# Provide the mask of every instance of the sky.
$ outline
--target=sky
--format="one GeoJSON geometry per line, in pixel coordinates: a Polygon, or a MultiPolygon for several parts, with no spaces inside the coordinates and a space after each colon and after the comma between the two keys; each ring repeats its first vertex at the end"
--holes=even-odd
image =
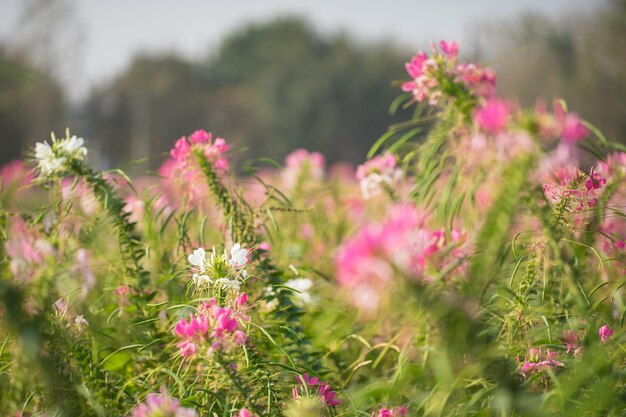
{"type": "MultiPolygon", "coordinates": [[[[600,0],[389,0],[382,1],[362,0],[182,0],[74,0],[76,15],[83,32],[81,61],[75,64],[80,69],[72,82],[75,100],[84,96],[91,85],[105,82],[126,66],[137,51],[177,51],[186,57],[202,58],[218,47],[221,39],[245,23],[269,20],[279,15],[298,15],[306,18],[322,33],[346,32],[363,43],[383,39],[393,40],[416,50],[430,39],[456,39],[462,42],[481,21],[511,19],[523,12],[531,11],[554,17],[578,10],[587,10],[602,4],[600,0]]],[[[0,0],[0,40],[10,44],[17,30],[22,7],[26,0],[0,0]]]]}

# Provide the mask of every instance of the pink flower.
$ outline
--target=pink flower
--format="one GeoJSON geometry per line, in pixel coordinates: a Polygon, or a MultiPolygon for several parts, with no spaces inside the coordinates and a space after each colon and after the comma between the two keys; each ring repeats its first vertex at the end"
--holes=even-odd
{"type": "Polygon", "coordinates": [[[195,343],[189,340],[182,340],[184,341],[178,343],[177,346],[179,350],[180,355],[186,358],[195,355],[197,351],[197,348],[195,343]]]}
{"type": "Polygon", "coordinates": [[[285,168],[282,173],[282,178],[285,184],[289,188],[293,188],[301,181],[308,179],[319,180],[323,179],[325,175],[325,158],[320,152],[310,152],[305,149],[296,149],[285,158],[285,168]]]}
{"type": "Polygon", "coordinates": [[[224,174],[229,168],[228,160],[225,155],[229,148],[224,139],[219,137],[213,140],[212,134],[202,130],[194,131],[188,138],[183,136],[176,141],[174,147],[170,152],[171,158],[163,163],[158,172],[164,177],[164,188],[169,191],[181,188],[188,199],[189,204],[197,204],[207,193],[204,176],[192,151],[200,151],[212,165],[218,175],[224,174]]]}
{"type": "Polygon", "coordinates": [[[178,417],[196,417],[199,415],[192,409],[184,408],[180,406],[180,402],[166,394],[154,394],[154,393],[147,396],[143,403],[138,404],[133,410],[131,414],[132,417],[153,417],[157,416],[178,417]]]}
{"type": "Polygon", "coordinates": [[[343,402],[335,397],[337,395],[336,391],[333,391],[329,385],[320,385],[319,388],[318,393],[324,401],[328,407],[333,407],[339,405],[343,402]]]}
{"type": "MultiPolygon", "coordinates": [[[[306,372],[302,376],[296,375],[296,379],[298,383],[306,387],[309,394],[315,393],[315,387],[318,395],[320,396],[327,406],[332,407],[339,405],[343,402],[336,398],[337,393],[331,389],[330,385],[320,382],[317,377],[310,377],[306,372]]],[[[292,394],[294,399],[299,397],[299,393],[297,387],[294,387],[292,394]]]]}
{"type": "Polygon", "coordinates": [[[210,134],[203,130],[198,130],[194,132],[189,136],[190,143],[195,144],[201,144],[209,142],[211,139],[211,134],[210,134]]]}
{"type": "Polygon", "coordinates": [[[183,136],[176,141],[174,147],[170,152],[171,156],[175,161],[182,162],[189,157],[190,152],[191,148],[186,138],[183,136]]]}
{"type": "Polygon", "coordinates": [[[391,209],[387,220],[382,223],[367,224],[345,241],[339,248],[335,257],[335,267],[337,280],[340,285],[350,289],[356,303],[364,309],[371,310],[376,308],[380,293],[393,283],[395,275],[403,275],[427,282],[429,280],[428,271],[429,266],[436,270],[443,268],[447,260],[442,256],[442,249],[451,244],[455,244],[455,249],[449,252],[443,252],[452,259],[463,257],[463,253],[457,246],[464,242],[466,236],[458,230],[453,230],[448,240],[443,230],[429,230],[426,226],[426,216],[411,206],[396,206],[391,209]]]}
{"type": "MultiPolygon", "coordinates": [[[[253,415],[249,410],[245,408],[241,408],[239,412],[236,417],[256,417],[256,415],[253,415]]],[[[235,417],[234,415],[233,417],[235,417]]]]}
{"type": "Polygon", "coordinates": [[[561,139],[565,142],[571,143],[575,143],[583,139],[589,135],[589,131],[582,123],[579,117],[574,113],[568,113],[565,117],[563,122],[563,126],[561,135],[561,139]]]}
{"type": "Polygon", "coordinates": [[[26,186],[30,184],[35,177],[35,172],[32,170],[28,170],[20,160],[15,160],[0,167],[0,183],[3,188],[7,188],[11,185],[26,186]]]}
{"type": "Polygon", "coordinates": [[[566,352],[575,354],[573,356],[579,356],[583,350],[583,346],[581,346],[581,342],[582,338],[575,330],[566,330],[564,332],[563,341],[566,347],[566,352]]]}
{"type": "Polygon", "coordinates": [[[508,103],[504,100],[493,98],[488,100],[484,106],[475,110],[474,115],[474,120],[482,130],[488,133],[492,133],[494,134],[506,130],[508,126],[509,121],[510,107],[508,103]]]}
{"type": "Polygon", "coordinates": [[[130,287],[125,285],[120,285],[122,286],[118,286],[115,291],[117,295],[121,296],[125,296],[129,294],[130,290],[130,287]]]}
{"type": "Polygon", "coordinates": [[[215,336],[219,338],[223,337],[224,333],[232,333],[237,327],[237,320],[232,317],[232,310],[229,308],[222,308],[216,306],[213,310],[214,320],[215,318],[215,323],[213,331],[215,336]]]}
{"type": "Polygon", "coordinates": [[[208,329],[208,322],[205,317],[201,316],[196,317],[190,316],[189,322],[185,321],[184,319],[180,319],[175,327],[175,331],[178,336],[183,337],[190,339],[195,338],[199,338],[203,336],[207,333],[208,329]]]}
{"type": "Polygon", "coordinates": [[[382,155],[376,156],[366,162],[358,167],[356,173],[356,177],[360,182],[360,187],[364,198],[367,199],[379,195],[385,187],[393,188],[398,183],[402,176],[402,171],[396,167],[397,163],[396,157],[391,152],[386,152],[382,155]]]}
{"type": "Polygon", "coordinates": [[[456,66],[454,70],[455,81],[463,83],[468,89],[478,96],[488,98],[495,94],[495,86],[496,78],[495,74],[491,68],[482,68],[481,66],[471,63],[464,63],[456,66]]]}
{"type": "Polygon", "coordinates": [[[244,306],[247,302],[248,298],[248,295],[245,293],[240,293],[235,300],[235,307],[240,307],[244,306]]]}
{"type": "Polygon", "coordinates": [[[549,351],[544,352],[539,349],[530,348],[524,362],[520,367],[520,371],[524,376],[528,376],[531,374],[541,372],[547,369],[556,369],[565,366],[562,362],[556,360],[557,353],[549,351]]]}
{"type": "MultiPolygon", "coordinates": [[[[425,63],[428,59],[428,55],[421,51],[413,57],[412,57],[411,61],[405,64],[406,70],[410,77],[414,79],[422,75],[425,63]]],[[[411,91],[411,89],[407,90],[403,89],[405,91],[411,91]]]]}
{"type": "Polygon", "coordinates": [[[454,41],[447,42],[443,40],[441,40],[439,44],[441,50],[447,57],[451,59],[455,59],[458,55],[459,49],[457,43],[454,41]]]}
{"type": "Polygon", "coordinates": [[[596,190],[602,188],[606,183],[606,179],[601,177],[599,173],[594,171],[593,168],[592,168],[590,173],[585,183],[588,192],[589,191],[596,190]]]}
{"type": "Polygon", "coordinates": [[[138,223],[142,221],[144,217],[145,213],[145,203],[140,199],[134,196],[131,196],[125,199],[126,204],[122,209],[124,213],[128,213],[129,215],[128,220],[133,223],[138,223]]]}
{"type": "Polygon", "coordinates": [[[372,413],[372,417],[399,417],[404,416],[407,414],[408,410],[407,406],[403,406],[401,407],[395,407],[391,409],[380,409],[377,414],[376,412],[372,413]]]}
{"type": "Polygon", "coordinates": [[[610,337],[614,334],[614,331],[607,325],[603,325],[599,330],[598,332],[600,339],[602,343],[606,343],[610,337]]]}

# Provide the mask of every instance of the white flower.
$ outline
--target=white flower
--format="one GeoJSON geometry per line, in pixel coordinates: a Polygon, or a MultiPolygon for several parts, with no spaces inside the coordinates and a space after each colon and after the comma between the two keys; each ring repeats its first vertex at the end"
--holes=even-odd
{"type": "Polygon", "coordinates": [[[402,170],[396,168],[396,170],[384,173],[371,173],[360,181],[360,187],[363,196],[366,200],[381,194],[385,186],[392,187],[401,179],[403,175],[402,170]]]}
{"type": "Polygon", "coordinates": [[[57,172],[62,171],[64,165],[66,161],[64,157],[57,157],[53,151],[51,146],[46,142],[41,143],[37,143],[35,147],[35,156],[38,161],[38,168],[40,172],[43,176],[48,176],[52,175],[57,172]]]}
{"type": "Polygon", "coordinates": [[[88,326],[88,322],[87,321],[83,316],[84,315],[77,315],[74,321],[78,331],[80,333],[82,332],[83,326],[88,326]]]}
{"type": "Polygon", "coordinates": [[[189,262],[194,266],[198,268],[201,274],[204,274],[206,270],[205,268],[206,260],[206,256],[204,248],[199,248],[190,255],[188,257],[189,262]]]}
{"type": "Polygon", "coordinates": [[[285,286],[293,289],[299,292],[294,294],[295,297],[300,300],[304,303],[307,304],[312,302],[312,298],[308,290],[312,287],[313,283],[312,279],[306,278],[297,278],[289,280],[285,284],[285,286]]]}
{"type": "Polygon", "coordinates": [[[87,154],[87,150],[84,146],[84,139],[73,135],[68,139],[64,139],[56,143],[59,152],[72,158],[79,159],[83,159],[87,154]]]}
{"type": "Polygon", "coordinates": [[[239,291],[241,283],[240,281],[228,279],[229,278],[220,278],[215,281],[215,285],[217,285],[221,286],[226,290],[232,290],[239,291]]]}
{"type": "Polygon", "coordinates": [[[43,176],[49,176],[61,174],[68,169],[67,163],[71,161],[84,161],[87,154],[87,150],[84,146],[84,139],[74,136],[56,141],[53,137],[52,145],[45,142],[40,142],[35,145],[35,156],[37,160],[39,172],[43,176]]]}
{"type": "Polygon", "coordinates": [[[242,249],[239,243],[237,243],[231,248],[229,263],[235,268],[242,267],[248,263],[247,255],[248,251],[246,249],[242,249]]]}
{"type": "Polygon", "coordinates": [[[205,275],[194,274],[192,278],[195,285],[199,287],[202,286],[213,283],[209,276],[205,275]]]}

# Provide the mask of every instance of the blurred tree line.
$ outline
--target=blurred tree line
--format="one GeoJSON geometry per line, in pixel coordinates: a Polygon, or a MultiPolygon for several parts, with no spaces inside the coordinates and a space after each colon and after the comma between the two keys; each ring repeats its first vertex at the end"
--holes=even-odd
{"type": "Polygon", "coordinates": [[[603,2],[591,13],[573,13],[565,14],[557,19],[549,19],[537,14],[528,14],[519,18],[514,24],[497,22],[477,37],[477,55],[486,61],[494,57],[498,76],[498,88],[502,95],[517,98],[523,106],[533,106],[537,97],[545,98],[549,102],[554,98],[564,98],[570,108],[595,125],[611,140],[626,144],[626,0],[610,0],[603,2]],[[479,47],[495,42],[495,48],[479,47]]]}
{"type": "Polygon", "coordinates": [[[390,120],[387,114],[388,105],[397,93],[390,85],[391,80],[401,78],[403,71],[403,61],[407,56],[388,44],[361,46],[341,35],[325,38],[316,33],[302,20],[295,18],[283,18],[269,23],[247,26],[225,39],[217,52],[204,61],[194,62],[172,55],[141,55],[136,57],[129,67],[109,84],[94,90],[86,103],[85,109],[89,138],[105,142],[109,158],[116,161],[150,155],[155,159],[170,148],[175,138],[199,128],[205,128],[239,145],[253,150],[250,154],[280,159],[299,146],[323,152],[333,160],[361,161],[375,137],[384,132],[390,120]]]}
{"type": "MultiPolygon", "coordinates": [[[[49,137],[49,131],[71,126],[75,132],[88,138],[98,164],[105,167],[123,165],[130,160],[149,156],[151,169],[157,167],[175,139],[198,128],[206,128],[236,144],[240,159],[263,156],[280,160],[291,150],[302,147],[323,152],[332,161],[360,162],[373,142],[394,120],[387,113],[388,106],[399,91],[390,81],[406,78],[403,65],[412,52],[389,43],[359,44],[344,35],[322,36],[300,18],[281,18],[267,23],[248,25],[225,38],[216,52],[203,59],[188,59],[172,54],[137,54],[129,66],[109,82],[94,88],[85,100],[71,107],[67,103],[67,90],[72,83],[60,80],[61,67],[54,73],[28,54],[31,48],[0,48],[0,164],[16,158],[32,143],[49,137]]],[[[626,35],[626,0],[615,0],[592,13],[575,15],[553,20],[530,14],[513,23],[499,24],[478,32],[470,43],[474,45],[473,58],[485,62],[495,55],[502,95],[518,97],[523,105],[532,105],[536,97],[564,97],[571,107],[602,129],[612,139],[626,141],[626,73],[626,51],[622,45],[626,35]]],[[[50,0],[28,0],[32,2],[54,3],[50,0]]]]}

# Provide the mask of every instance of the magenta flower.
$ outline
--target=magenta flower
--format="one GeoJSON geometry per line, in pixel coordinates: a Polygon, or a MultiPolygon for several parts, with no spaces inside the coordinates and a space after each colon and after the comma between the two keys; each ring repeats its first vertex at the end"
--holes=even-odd
{"type": "Polygon", "coordinates": [[[548,351],[544,352],[540,349],[530,348],[523,364],[520,365],[520,372],[527,377],[532,374],[541,372],[547,369],[556,369],[564,366],[564,364],[556,359],[557,355],[556,352],[548,351]]]}
{"type": "Polygon", "coordinates": [[[574,330],[565,330],[564,332],[563,341],[565,345],[567,353],[573,353],[575,356],[579,356],[583,350],[583,346],[581,345],[582,337],[574,330]]]}
{"type": "MultiPolygon", "coordinates": [[[[304,387],[309,394],[316,394],[321,397],[321,398],[328,407],[333,407],[341,404],[343,402],[336,398],[337,393],[331,389],[330,385],[322,383],[317,377],[311,377],[305,372],[302,376],[296,375],[296,381],[304,387]]],[[[298,398],[300,394],[297,387],[293,387],[292,394],[294,399],[298,398]]]]}
{"type": "Polygon", "coordinates": [[[212,165],[218,175],[224,174],[229,168],[228,160],[225,155],[229,148],[224,139],[218,137],[213,140],[212,134],[201,129],[191,134],[188,138],[184,136],[178,139],[170,152],[171,158],[165,161],[158,172],[165,178],[163,187],[169,190],[182,188],[190,204],[194,204],[201,200],[206,194],[206,188],[203,176],[192,150],[199,150],[212,165]]]}
{"type": "Polygon", "coordinates": [[[565,117],[563,121],[563,125],[562,129],[561,138],[564,142],[575,143],[585,138],[589,135],[589,131],[582,123],[579,117],[574,113],[568,113],[565,117]]]}
{"type": "Polygon", "coordinates": [[[447,42],[443,40],[441,40],[439,44],[440,46],[441,51],[450,59],[455,59],[458,55],[459,49],[457,43],[454,41],[447,42]]]}
{"type": "Polygon", "coordinates": [[[371,417],[401,417],[406,415],[408,411],[408,409],[406,405],[399,407],[395,407],[391,409],[384,408],[379,410],[378,413],[374,412],[371,417]]]}
{"type": "Polygon", "coordinates": [[[614,332],[608,325],[604,325],[599,329],[598,333],[600,338],[601,343],[606,343],[610,337],[614,334],[614,332]]]}
{"type": "Polygon", "coordinates": [[[493,98],[488,100],[484,106],[475,110],[474,115],[474,120],[483,131],[495,134],[507,129],[509,121],[510,109],[510,105],[504,100],[493,98]]]}
{"type": "Polygon", "coordinates": [[[590,173],[585,183],[587,190],[587,191],[596,190],[602,188],[606,183],[607,182],[605,178],[601,177],[599,173],[594,171],[593,168],[592,168],[590,173]]]}
{"type": "Polygon", "coordinates": [[[350,289],[357,305],[366,310],[376,310],[382,292],[393,283],[394,279],[400,272],[410,277],[427,282],[430,278],[428,274],[429,268],[439,270],[452,260],[463,257],[463,252],[459,247],[465,240],[465,234],[456,229],[452,231],[448,241],[443,230],[431,230],[426,227],[426,216],[411,206],[396,206],[391,209],[387,220],[382,223],[367,224],[341,244],[335,257],[335,267],[337,280],[340,285],[350,289]],[[448,252],[441,250],[452,244],[456,246],[448,252]]]}

